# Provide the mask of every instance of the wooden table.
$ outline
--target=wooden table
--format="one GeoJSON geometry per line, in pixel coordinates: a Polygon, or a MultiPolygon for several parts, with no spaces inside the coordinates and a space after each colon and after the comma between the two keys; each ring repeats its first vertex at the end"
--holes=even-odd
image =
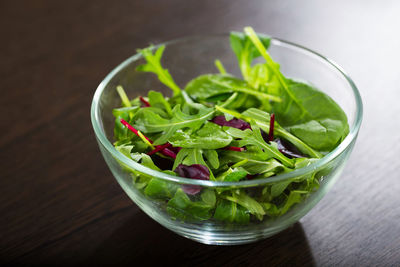
{"type": "Polygon", "coordinates": [[[1,90],[0,181],[0,263],[63,263],[132,263],[188,265],[304,265],[400,265],[400,117],[400,34],[400,1],[234,1],[230,0],[182,1],[175,0],[123,1],[38,1],[1,1],[0,6],[0,86],[1,90]],[[240,30],[247,25],[253,26],[256,30],[304,45],[333,59],[349,72],[361,91],[365,107],[364,120],[357,144],[342,176],[332,190],[312,211],[291,228],[273,237],[254,244],[231,247],[205,246],[178,236],[153,221],[137,208],[117,184],[100,155],[90,123],[89,110],[94,89],[110,70],[141,47],[186,35],[240,30]]]}

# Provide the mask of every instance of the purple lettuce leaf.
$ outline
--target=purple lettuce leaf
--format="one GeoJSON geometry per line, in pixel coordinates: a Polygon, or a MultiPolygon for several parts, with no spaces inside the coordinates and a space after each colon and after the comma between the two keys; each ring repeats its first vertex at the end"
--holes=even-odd
{"type": "Polygon", "coordinates": [[[221,126],[227,126],[237,128],[243,130],[247,129],[251,129],[250,124],[242,120],[235,118],[232,119],[228,121],[226,120],[225,116],[222,115],[214,117],[211,121],[213,121],[212,122],[221,126]]]}
{"type": "MultiPolygon", "coordinates": [[[[182,177],[201,180],[209,180],[210,173],[208,168],[206,166],[199,164],[194,164],[189,166],[183,164],[179,164],[175,171],[180,177],[182,177]]],[[[202,188],[200,187],[202,186],[192,185],[182,185],[182,187],[183,191],[187,194],[194,195],[200,192],[202,188]]]]}

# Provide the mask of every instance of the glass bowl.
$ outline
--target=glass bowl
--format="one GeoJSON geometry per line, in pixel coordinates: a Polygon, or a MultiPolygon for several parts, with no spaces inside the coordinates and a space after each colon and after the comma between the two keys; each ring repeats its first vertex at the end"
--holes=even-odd
{"type": "MultiPolygon", "coordinates": [[[[91,110],[92,125],[102,154],[112,173],[128,196],[148,215],[165,227],[184,237],[207,244],[227,245],[249,243],[271,236],[285,229],[296,222],[315,206],[329,190],[339,177],[352,150],[356,140],[362,119],[362,103],[359,92],[353,82],[338,65],[317,53],[298,45],[278,39],[272,38],[270,46],[268,50],[274,60],[280,64],[282,73],[286,76],[307,81],[314,85],[335,100],[347,114],[350,130],[349,134],[337,148],[314,163],[292,172],[267,178],[248,180],[237,182],[220,182],[182,178],[150,169],[125,156],[113,147],[113,138],[114,118],[112,112],[113,108],[120,107],[121,101],[116,89],[116,85],[122,85],[130,99],[140,95],[146,95],[148,90],[160,91],[165,95],[171,95],[170,89],[165,88],[152,73],[136,72],[135,67],[146,62],[140,54],[136,54],[126,60],[109,73],[98,87],[94,95],[91,110]],[[319,187],[313,192],[304,196],[301,201],[290,208],[288,212],[281,216],[265,216],[260,220],[252,220],[246,223],[231,220],[219,221],[214,218],[215,206],[207,211],[205,216],[195,218],[188,212],[185,216],[186,203],[181,203],[180,217],[167,209],[167,203],[173,196],[147,196],[139,179],[156,179],[153,181],[161,181],[162,185],[176,190],[185,185],[201,186],[202,191],[218,193],[228,190],[238,193],[244,192],[249,195],[254,195],[273,185],[291,180],[301,181],[315,175],[319,182],[319,187]]],[[[191,37],[167,42],[162,61],[163,66],[168,69],[178,85],[182,88],[192,79],[202,74],[218,72],[213,64],[215,59],[220,59],[228,71],[236,76],[241,77],[235,56],[230,47],[229,34],[191,37]]],[[[232,204],[231,209],[244,208],[237,204],[232,204]]],[[[245,216],[251,211],[245,210],[245,216]]]]}

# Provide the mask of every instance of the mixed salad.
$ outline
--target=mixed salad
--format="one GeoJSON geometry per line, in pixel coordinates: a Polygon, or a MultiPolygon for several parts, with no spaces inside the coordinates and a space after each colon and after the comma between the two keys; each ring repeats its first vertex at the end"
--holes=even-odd
{"type": "MultiPolygon", "coordinates": [[[[112,110],[115,117],[115,148],[126,156],[149,168],[172,175],[194,179],[227,182],[237,182],[250,179],[267,178],[307,166],[335,148],[348,135],[349,129],[345,113],[331,98],[311,85],[284,76],[267,51],[271,40],[268,36],[256,34],[252,28],[246,27],[243,33],[233,31],[230,35],[230,44],[236,56],[243,78],[231,76],[219,60],[214,61],[218,72],[195,77],[183,88],[179,87],[161,61],[165,46],[151,47],[139,50],[146,62],[135,70],[157,74],[159,81],[172,90],[172,97],[166,97],[160,92],[149,90],[148,95],[129,99],[121,86],[116,87],[122,101],[122,107],[112,110]],[[263,63],[254,63],[255,58],[264,58],[263,63]]],[[[303,200],[319,186],[319,176],[314,173],[255,188],[228,189],[224,188],[204,188],[192,185],[180,185],[141,173],[122,164],[126,171],[131,173],[135,187],[148,197],[159,202],[173,219],[184,220],[213,220],[228,223],[246,223],[284,215],[295,204],[303,200]]]]}

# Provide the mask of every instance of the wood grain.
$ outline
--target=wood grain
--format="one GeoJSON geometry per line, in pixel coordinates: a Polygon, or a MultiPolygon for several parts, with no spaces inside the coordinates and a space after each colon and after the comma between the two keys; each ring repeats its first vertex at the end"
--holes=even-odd
{"type": "Polygon", "coordinates": [[[147,1],[36,1],[0,1],[0,85],[1,91],[0,178],[0,263],[28,264],[57,263],[69,264],[88,263],[137,263],[144,260],[146,264],[209,265],[332,265],[391,266],[400,264],[400,182],[399,178],[400,128],[399,81],[400,39],[398,32],[400,3],[396,1],[260,1],[210,1],[151,0],[147,1]],[[97,85],[112,68],[134,53],[136,49],[154,43],[194,34],[218,33],[241,29],[249,24],[257,30],[310,47],[335,60],[347,70],[360,89],[365,105],[364,122],[353,154],[341,178],[328,195],[306,216],[291,228],[269,239],[249,245],[230,247],[205,246],[180,237],[158,225],[138,209],[123,192],[110,173],[99,152],[90,123],[89,110],[92,96],[97,85]]]}

